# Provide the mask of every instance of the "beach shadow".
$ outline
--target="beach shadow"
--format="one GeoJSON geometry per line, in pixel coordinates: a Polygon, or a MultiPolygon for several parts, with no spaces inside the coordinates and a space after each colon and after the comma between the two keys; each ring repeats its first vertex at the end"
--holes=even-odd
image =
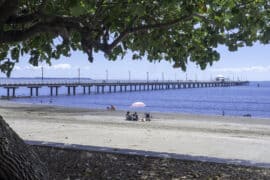
{"type": "Polygon", "coordinates": [[[184,160],[196,161],[207,162],[231,164],[236,165],[251,166],[267,168],[270,168],[270,163],[264,163],[238,159],[227,159],[211,157],[203,156],[194,156],[183,154],[170,153],[162,152],[146,151],[142,150],[124,149],[107,147],[91,146],[86,145],[70,144],[52,142],[36,141],[26,141],[24,142],[30,145],[36,145],[49,147],[68,148],[66,149],[84,150],[97,152],[112,153],[130,155],[137,155],[147,157],[169,158],[173,159],[184,160]]]}

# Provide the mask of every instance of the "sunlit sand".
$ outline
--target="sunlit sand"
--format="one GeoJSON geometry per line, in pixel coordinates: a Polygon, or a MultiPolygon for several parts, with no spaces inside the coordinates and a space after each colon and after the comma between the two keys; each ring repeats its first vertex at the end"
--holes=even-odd
{"type": "MultiPolygon", "coordinates": [[[[270,119],[258,119],[246,117],[232,117],[174,114],[156,113],[152,113],[152,121],[148,122],[141,122],[125,121],[125,111],[119,111],[96,110],[84,109],[77,109],[58,107],[36,105],[24,104],[17,104],[12,102],[0,100],[0,113],[8,123],[23,139],[28,140],[56,142],[116,148],[183,154],[195,156],[203,156],[230,159],[246,160],[259,163],[270,163],[270,119]]],[[[138,114],[142,116],[143,112],[138,114]]]]}

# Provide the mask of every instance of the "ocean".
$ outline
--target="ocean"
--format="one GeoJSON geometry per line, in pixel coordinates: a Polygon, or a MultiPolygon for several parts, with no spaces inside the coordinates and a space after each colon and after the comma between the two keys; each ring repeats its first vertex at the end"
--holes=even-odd
{"type": "MultiPolygon", "coordinates": [[[[49,104],[58,106],[95,109],[104,109],[113,104],[117,110],[124,110],[148,112],[159,112],[189,114],[221,115],[224,113],[225,116],[242,116],[249,113],[252,117],[270,118],[270,81],[263,82],[250,82],[250,84],[246,86],[203,88],[177,89],[150,91],[140,91],[97,94],[83,95],[83,88],[77,88],[77,96],[66,96],[67,87],[63,87],[59,89],[59,96],[49,96],[49,87],[40,88],[40,96],[36,97],[20,97],[11,99],[11,101],[20,103],[43,104],[49,104]],[[142,108],[132,108],[131,104],[137,101],[145,102],[146,106],[142,108]]],[[[29,88],[20,88],[16,90],[16,95],[21,96],[29,96],[29,88]]],[[[0,96],[6,95],[6,90],[0,87],[0,96]]],[[[30,79],[14,79],[17,81],[25,81],[30,79]]]]}

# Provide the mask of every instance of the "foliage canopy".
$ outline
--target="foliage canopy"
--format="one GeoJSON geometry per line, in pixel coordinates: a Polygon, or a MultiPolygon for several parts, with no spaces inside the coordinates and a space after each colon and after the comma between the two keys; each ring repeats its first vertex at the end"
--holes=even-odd
{"type": "Polygon", "coordinates": [[[133,59],[138,59],[146,55],[150,62],[165,60],[172,62],[175,67],[181,67],[184,71],[189,60],[196,63],[203,69],[219,59],[219,53],[215,50],[219,44],[227,46],[230,51],[236,51],[239,47],[250,46],[257,41],[266,44],[270,42],[270,0],[151,0],[32,0],[0,0],[0,70],[9,75],[15,64],[26,53],[29,57],[29,63],[35,66],[44,61],[50,64],[51,59],[59,59],[61,55],[69,57],[72,50],[81,50],[87,54],[89,61],[93,62],[93,52],[102,51],[109,60],[116,60],[117,56],[123,57],[128,50],[133,51],[133,59]]]}

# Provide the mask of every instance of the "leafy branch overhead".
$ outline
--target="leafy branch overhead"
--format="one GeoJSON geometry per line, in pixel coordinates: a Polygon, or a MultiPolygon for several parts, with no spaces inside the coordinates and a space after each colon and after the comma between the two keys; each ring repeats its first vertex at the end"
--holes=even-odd
{"type": "Polygon", "coordinates": [[[219,53],[215,50],[220,43],[227,46],[230,51],[236,51],[239,47],[250,46],[256,41],[266,44],[270,42],[270,0],[192,0],[188,1],[174,0],[156,0],[150,1],[144,0],[41,0],[0,0],[0,70],[8,75],[19,60],[20,56],[27,55],[31,64],[37,66],[42,60],[50,64],[52,59],[59,59],[61,55],[70,56],[71,51],[80,50],[87,53],[89,61],[93,62],[93,52],[102,51],[109,60],[116,60],[118,56],[123,57],[128,50],[133,51],[133,60],[146,56],[150,62],[165,60],[174,63],[174,67],[181,67],[184,71],[188,60],[195,62],[203,69],[219,59],[219,53]]]}

